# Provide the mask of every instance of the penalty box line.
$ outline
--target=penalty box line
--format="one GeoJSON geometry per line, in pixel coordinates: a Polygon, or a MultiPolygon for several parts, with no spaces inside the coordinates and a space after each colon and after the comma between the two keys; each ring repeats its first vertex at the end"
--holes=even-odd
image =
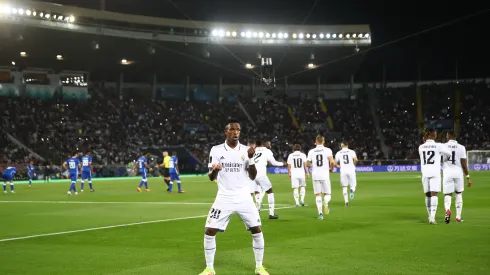
{"type": "MultiPolygon", "coordinates": [[[[66,231],[56,232],[40,234],[26,236],[10,238],[0,239],[0,242],[6,242],[20,240],[30,239],[44,237],[62,235],[77,233],[84,232],[101,230],[108,229],[133,226],[140,225],[158,223],[162,223],[167,222],[185,220],[196,219],[206,217],[209,215],[205,215],[193,216],[177,218],[164,219],[149,221],[131,223],[114,225],[98,227],[66,231]]],[[[286,207],[279,207],[275,210],[284,209],[294,208],[297,206],[288,206],[286,207]]]]}

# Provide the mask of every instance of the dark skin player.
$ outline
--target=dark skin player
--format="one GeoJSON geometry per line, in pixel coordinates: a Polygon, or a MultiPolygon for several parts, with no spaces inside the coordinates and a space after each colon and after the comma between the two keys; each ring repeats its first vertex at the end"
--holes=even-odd
{"type": "MultiPolygon", "coordinates": [[[[238,141],[240,136],[241,129],[240,124],[236,122],[233,122],[226,125],[224,132],[226,136],[226,143],[229,147],[234,148],[238,145],[238,141]]],[[[222,168],[220,164],[214,163],[208,174],[210,181],[215,181],[219,172],[222,168]]],[[[255,180],[256,174],[257,176],[257,171],[255,165],[249,165],[248,170],[248,175],[251,180],[255,180]]],[[[209,236],[216,236],[218,229],[206,227],[205,234],[209,236]]],[[[251,227],[250,230],[252,234],[262,233],[260,225],[256,227],[251,227]]],[[[249,158],[253,158],[255,151],[254,147],[250,147],[247,152],[249,158]]]]}

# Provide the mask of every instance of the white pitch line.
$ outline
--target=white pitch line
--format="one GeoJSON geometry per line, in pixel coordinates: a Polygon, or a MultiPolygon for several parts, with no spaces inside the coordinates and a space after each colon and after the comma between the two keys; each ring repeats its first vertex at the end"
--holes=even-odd
{"type": "MultiPolygon", "coordinates": [[[[46,201],[24,200],[20,200],[18,201],[0,201],[0,203],[31,203],[36,204],[34,203],[45,204],[137,204],[160,205],[212,205],[214,202],[151,202],[153,201],[145,202],[136,202],[132,201],[126,202],[122,202],[100,201],[46,201]]],[[[275,204],[278,206],[284,206],[287,204],[275,204]]],[[[268,205],[267,203],[262,205],[268,205]]]]}
{"type": "MultiPolygon", "coordinates": [[[[83,232],[101,230],[105,229],[109,229],[123,227],[127,227],[137,225],[149,224],[156,223],[160,223],[173,221],[186,220],[206,217],[209,215],[201,215],[199,216],[193,216],[177,218],[165,219],[149,221],[131,223],[115,225],[99,227],[83,229],[67,231],[49,233],[33,235],[28,236],[16,237],[12,238],[0,239],[0,242],[5,242],[19,240],[30,239],[42,237],[61,235],[76,233],[83,232]]],[[[283,209],[294,208],[297,206],[288,206],[286,207],[282,207],[276,208],[276,210],[283,209]]]]}

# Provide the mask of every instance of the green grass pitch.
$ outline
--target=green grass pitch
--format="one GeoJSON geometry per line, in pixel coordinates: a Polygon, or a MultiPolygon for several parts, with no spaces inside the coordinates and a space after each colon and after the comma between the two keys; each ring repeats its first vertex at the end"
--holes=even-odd
{"type": "MultiPolygon", "coordinates": [[[[266,205],[261,213],[265,238],[265,252],[264,265],[272,275],[371,274],[490,274],[490,172],[472,172],[473,187],[464,193],[463,223],[452,222],[448,225],[444,224],[443,196],[440,194],[437,218],[438,225],[432,226],[428,223],[419,173],[359,173],[357,195],[348,208],[344,206],[338,174],[332,175],[332,212],[322,221],[318,220],[310,179],[307,188],[306,207],[295,208],[289,181],[285,175],[270,175],[274,188],[279,220],[268,220],[266,205]]],[[[137,193],[138,179],[94,181],[96,192],[71,196],[65,195],[70,183],[62,182],[44,184],[36,181],[30,189],[25,183],[16,185],[16,194],[0,194],[0,274],[146,274],[192,275],[200,273],[204,268],[203,237],[205,218],[216,193],[216,185],[203,176],[182,178],[186,193],[169,195],[162,179],[154,178],[149,180],[151,193],[137,193]]],[[[254,274],[254,262],[251,237],[238,217],[234,216],[226,232],[218,234],[215,268],[218,275],[237,275],[254,274]]]]}

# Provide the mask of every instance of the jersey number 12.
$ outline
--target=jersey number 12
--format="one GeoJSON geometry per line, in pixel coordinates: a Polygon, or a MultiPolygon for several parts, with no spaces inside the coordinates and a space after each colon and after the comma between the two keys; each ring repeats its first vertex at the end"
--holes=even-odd
{"type": "Polygon", "coordinates": [[[435,155],[435,151],[423,151],[423,159],[424,165],[430,164],[434,164],[436,162],[433,159],[435,155]]]}

